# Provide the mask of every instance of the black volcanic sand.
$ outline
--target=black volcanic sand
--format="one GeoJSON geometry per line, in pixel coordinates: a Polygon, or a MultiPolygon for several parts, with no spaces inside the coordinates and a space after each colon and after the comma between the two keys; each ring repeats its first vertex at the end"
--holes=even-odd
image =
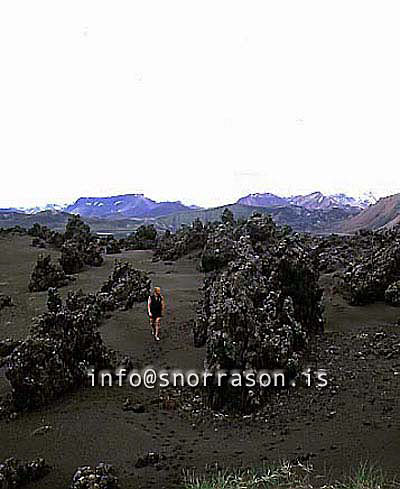
{"type": "MultiPolygon", "coordinates": [[[[128,386],[108,388],[87,388],[71,394],[55,404],[38,412],[21,415],[14,420],[0,419],[0,461],[14,455],[22,460],[43,456],[53,467],[52,473],[31,487],[53,489],[67,487],[76,468],[81,465],[107,461],[117,468],[123,488],[152,488],[175,487],[182,477],[182,470],[195,468],[201,471],[208,465],[218,463],[224,466],[254,465],[286,459],[309,458],[317,470],[338,478],[352,470],[361,462],[369,460],[379,465],[392,476],[399,473],[400,451],[399,401],[400,397],[400,327],[394,326],[400,311],[382,304],[365,307],[349,307],[338,295],[330,296],[331,276],[322,279],[326,292],[327,333],[319,341],[310,360],[310,365],[328,369],[329,385],[324,389],[297,387],[285,392],[273,391],[271,402],[263,414],[254,419],[216,416],[206,412],[203,416],[192,416],[190,412],[160,403],[158,390],[133,389],[128,386]],[[138,457],[149,451],[159,451],[165,458],[161,467],[134,468],[138,457]],[[145,405],[146,413],[137,413],[122,410],[123,402],[127,398],[145,405]],[[44,425],[51,425],[51,431],[41,434],[34,431],[44,425]]],[[[151,262],[151,252],[137,251],[107,257],[102,268],[92,268],[79,274],[76,282],[60,290],[63,296],[71,289],[81,288],[86,292],[97,290],[111,271],[114,258],[126,258],[136,267],[150,271],[153,285],[160,285],[167,300],[167,314],[162,327],[162,341],[157,345],[149,333],[145,304],[138,304],[132,311],[116,313],[103,324],[101,331],[106,345],[133,356],[138,365],[201,369],[205,350],[193,348],[190,326],[203,277],[196,269],[196,260],[187,258],[171,264],[151,262]]],[[[45,311],[46,293],[29,293],[27,289],[30,273],[39,250],[30,247],[28,237],[0,238],[0,293],[11,294],[17,307],[7,308],[0,312],[0,338],[8,337],[23,338],[30,325],[30,317],[45,311]]],[[[0,370],[0,396],[6,395],[10,388],[0,370]]]]}

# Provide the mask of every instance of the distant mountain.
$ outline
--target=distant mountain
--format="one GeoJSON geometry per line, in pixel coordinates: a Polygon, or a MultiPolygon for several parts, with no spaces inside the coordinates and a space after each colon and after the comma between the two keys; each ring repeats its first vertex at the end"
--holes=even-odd
{"type": "Polygon", "coordinates": [[[20,226],[24,228],[30,228],[35,223],[47,226],[52,229],[62,230],[67,222],[70,215],[66,213],[57,211],[44,211],[34,214],[30,214],[19,211],[15,212],[3,212],[0,208],[0,228],[7,228],[16,226],[20,226]]]}
{"type": "Polygon", "coordinates": [[[178,201],[157,202],[140,194],[131,194],[108,197],[81,197],[74,204],[65,206],[51,203],[43,208],[20,209],[12,208],[0,209],[0,227],[11,227],[15,225],[29,227],[35,222],[60,230],[64,227],[69,214],[80,214],[84,220],[90,224],[94,231],[111,232],[122,234],[130,233],[141,224],[152,223],[160,230],[178,230],[182,224],[191,224],[197,217],[204,222],[219,220],[225,208],[230,208],[236,217],[247,218],[255,211],[270,214],[276,223],[283,225],[287,224],[297,231],[325,233],[335,231],[349,232],[366,227],[374,228],[390,224],[398,219],[398,212],[396,196],[381,199],[377,204],[371,205],[374,201],[373,196],[368,195],[358,198],[348,196],[344,194],[325,195],[320,192],[315,192],[304,196],[282,197],[269,193],[250,194],[229,205],[205,209],[194,206],[187,206],[178,201]]]}
{"type": "Polygon", "coordinates": [[[23,213],[25,212],[16,208],[0,208],[0,214],[8,214],[19,213],[23,213]]]}
{"type": "Polygon", "coordinates": [[[354,209],[361,210],[366,208],[371,204],[377,202],[371,194],[366,194],[360,198],[350,197],[343,193],[331,195],[325,195],[320,192],[315,192],[305,195],[300,195],[288,197],[282,197],[269,193],[259,193],[253,194],[240,198],[236,203],[245,205],[267,207],[272,206],[293,205],[305,208],[311,210],[346,209],[354,209]]]}
{"type": "Polygon", "coordinates": [[[143,194],[128,194],[109,197],[81,197],[73,204],[66,207],[65,211],[69,213],[78,214],[84,217],[89,217],[104,218],[108,219],[113,218],[117,219],[124,218],[144,218],[157,217],[172,214],[178,212],[192,210],[192,207],[183,205],[180,201],[172,202],[157,202],[144,196],[143,194]]]}
{"type": "MultiPolygon", "coordinates": [[[[108,219],[141,218],[155,218],[176,213],[203,209],[195,205],[185,205],[178,201],[172,201],[158,202],[147,197],[142,194],[126,194],[108,197],[81,197],[72,204],[50,204],[28,208],[5,208],[0,210],[3,214],[7,212],[17,212],[29,214],[34,214],[45,211],[55,211],[79,214],[84,217],[90,217],[108,219]]],[[[293,205],[315,210],[340,209],[353,209],[362,210],[377,201],[372,194],[365,194],[358,198],[348,196],[344,194],[325,195],[320,192],[315,192],[310,194],[287,197],[283,197],[270,193],[252,193],[237,200],[236,204],[258,207],[288,206],[293,205]]]]}
{"type": "MultiPolygon", "coordinates": [[[[84,221],[88,223],[94,232],[109,232],[119,236],[128,234],[143,224],[153,224],[160,231],[166,230],[177,231],[183,224],[190,225],[195,219],[199,219],[203,222],[212,222],[221,219],[222,214],[226,208],[230,209],[236,218],[248,218],[255,212],[269,214],[278,225],[289,225],[296,231],[320,233],[335,231],[341,222],[356,212],[341,209],[315,210],[309,210],[299,206],[291,205],[265,207],[236,204],[232,204],[209,209],[189,210],[156,217],[134,218],[109,218],[83,217],[84,221]]],[[[17,225],[28,229],[36,222],[40,224],[59,231],[63,230],[70,214],[56,211],[44,211],[36,214],[27,214],[15,212],[0,213],[0,227],[8,228],[17,225]]]]}
{"type": "Polygon", "coordinates": [[[64,211],[68,204],[58,204],[52,203],[54,204],[48,204],[44,206],[37,206],[29,208],[18,208],[19,211],[24,212],[28,214],[35,214],[39,212],[48,211],[64,211]]]}
{"type": "Polygon", "coordinates": [[[400,194],[396,194],[388,197],[381,198],[376,204],[372,205],[355,216],[345,221],[340,227],[341,231],[351,233],[363,229],[369,229],[374,230],[382,228],[390,228],[400,224],[400,194]]]}
{"type": "Polygon", "coordinates": [[[288,199],[289,203],[301,206],[310,209],[326,209],[339,208],[343,209],[348,208],[355,208],[361,210],[367,208],[370,204],[375,202],[372,196],[370,199],[366,198],[355,198],[342,193],[330,195],[325,195],[320,192],[314,192],[307,195],[300,195],[291,197],[288,199]]]}
{"type": "Polygon", "coordinates": [[[271,193],[254,193],[241,198],[236,202],[238,204],[252,206],[257,206],[266,207],[288,205],[288,201],[285,197],[280,197],[271,193]]]}
{"type": "Polygon", "coordinates": [[[44,206],[37,206],[29,208],[25,207],[21,207],[15,208],[17,207],[7,208],[0,208],[0,214],[9,213],[33,214],[45,211],[63,211],[67,206],[67,204],[48,204],[44,206]]]}

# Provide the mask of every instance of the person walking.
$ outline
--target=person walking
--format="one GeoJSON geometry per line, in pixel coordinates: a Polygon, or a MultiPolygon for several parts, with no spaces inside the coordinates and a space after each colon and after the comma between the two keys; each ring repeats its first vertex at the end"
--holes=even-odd
{"type": "Polygon", "coordinates": [[[148,301],[148,312],[150,320],[151,331],[156,341],[160,341],[160,331],[161,319],[165,312],[165,300],[161,293],[160,287],[154,287],[153,294],[150,295],[148,301]]]}

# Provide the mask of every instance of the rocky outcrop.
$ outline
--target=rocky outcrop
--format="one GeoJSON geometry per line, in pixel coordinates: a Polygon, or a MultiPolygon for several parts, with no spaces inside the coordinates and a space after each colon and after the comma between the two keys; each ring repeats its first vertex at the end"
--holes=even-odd
{"type": "Polygon", "coordinates": [[[87,369],[91,366],[97,369],[109,366],[108,352],[97,330],[99,323],[93,320],[93,312],[90,307],[71,312],[67,307],[59,305],[56,300],[56,305],[50,307],[51,311],[37,317],[28,337],[17,346],[6,359],[6,377],[11,384],[13,404],[16,410],[33,409],[47,404],[67,392],[76,388],[85,382],[87,369]]]}
{"type": "Polygon", "coordinates": [[[183,226],[180,230],[175,233],[173,233],[166,231],[158,241],[154,254],[155,259],[168,260],[175,260],[186,255],[191,252],[197,250],[201,251],[204,246],[207,239],[208,229],[199,219],[196,219],[191,226],[183,226]]]}
{"type": "Polygon", "coordinates": [[[17,460],[14,458],[10,458],[1,463],[0,464],[0,489],[16,489],[27,485],[37,481],[47,475],[50,470],[50,468],[43,459],[39,458],[30,462],[24,462],[17,460]]]}
{"type": "Polygon", "coordinates": [[[350,304],[355,305],[361,305],[385,300],[385,292],[392,283],[400,279],[400,240],[395,238],[379,248],[372,248],[370,255],[348,267],[343,274],[343,291],[350,304]]]}
{"type": "Polygon", "coordinates": [[[116,261],[111,275],[101,288],[100,292],[97,296],[98,303],[104,310],[127,309],[131,308],[134,303],[145,301],[149,297],[151,282],[146,272],[141,271],[134,268],[127,262],[116,261]]]}
{"type": "Polygon", "coordinates": [[[391,305],[396,307],[400,307],[400,281],[396,281],[389,285],[385,291],[385,302],[391,305]]]}
{"type": "Polygon", "coordinates": [[[120,487],[118,479],[114,473],[113,467],[108,464],[101,463],[94,467],[88,466],[79,467],[76,471],[73,477],[70,489],[119,489],[120,487]]]}
{"type": "Polygon", "coordinates": [[[0,294],[0,311],[4,308],[13,306],[13,304],[11,296],[3,294],[0,294]]]}
{"type": "Polygon", "coordinates": [[[39,255],[37,262],[33,270],[28,288],[30,292],[46,291],[49,287],[56,287],[58,288],[64,286],[68,283],[68,277],[59,265],[52,263],[50,255],[39,255]]]}
{"type": "Polygon", "coordinates": [[[121,245],[124,249],[129,250],[142,250],[155,249],[157,245],[157,238],[158,234],[156,229],[155,229],[154,225],[141,225],[137,230],[132,233],[125,239],[121,239],[121,245]]]}
{"type": "MultiPolygon", "coordinates": [[[[203,255],[207,256],[208,270],[213,272],[206,278],[203,289],[203,298],[199,305],[194,330],[195,346],[206,345],[205,367],[211,372],[224,371],[239,371],[267,369],[281,369],[289,377],[295,374],[300,366],[301,355],[307,348],[310,338],[323,331],[322,291],[318,285],[319,271],[309,250],[297,236],[275,227],[270,218],[256,215],[243,224],[235,226],[228,224],[218,226],[208,238],[203,255]]],[[[226,382],[221,386],[207,390],[208,401],[213,408],[228,407],[244,411],[254,409],[265,400],[265,389],[244,387],[239,389],[226,382]]]]}

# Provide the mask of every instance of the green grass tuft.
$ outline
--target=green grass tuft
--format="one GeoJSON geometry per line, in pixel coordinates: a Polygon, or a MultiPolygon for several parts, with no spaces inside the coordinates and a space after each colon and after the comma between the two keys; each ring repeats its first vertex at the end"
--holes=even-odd
{"type": "Polygon", "coordinates": [[[278,466],[271,466],[265,465],[257,469],[245,469],[229,470],[216,467],[207,468],[204,475],[199,476],[196,472],[184,471],[184,479],[182,489],[400,489],[400,484],[395,481],[388,480],[381,471],[368,464],[361,465],[354,475],[343,482],[338,482],[334,484],[323,484],[315,485],[314,480],[319,479],[315,475],[311,465],[298,463],[294,464],[285,462],[278,466]]]}

